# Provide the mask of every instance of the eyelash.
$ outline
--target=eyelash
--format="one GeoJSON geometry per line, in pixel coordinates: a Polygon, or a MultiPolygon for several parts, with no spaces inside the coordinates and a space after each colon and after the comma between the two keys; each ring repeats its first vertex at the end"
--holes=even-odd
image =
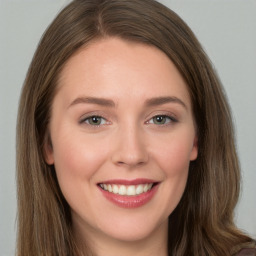
{"type": "MultiPolygon", "coordinates": [[[[104,125],[110,124],[111,123],[107,121],[107,119],[99,115],[94,115],[86,117],[79,121],[80,124],[85,124],[94,128],[96,128],[100,127],[104,125]],[[93,121],[93,119],[101,119],[101,120],[100,124],[94,124],[90,123],[90,120],[93,121]],[[102,121],[104,121],[103,125],[102,122],[102,121]]],[[[147,121],[146,124],[154,124],[158,126],[163,126],[170,125],[170,123],[174,123],[178,122],[178,120],[172,116],[163,114],[161,115],[159,114],[154,116],[147,121]],[[166,121],[167,118],[169,121],[162,124],[156,124],[154,121],[155,118],[162,118],[166,121]]]]}
{"type": "Polygon", "coordinates": [[[164,115],[157,115],[153,116],[150,120],[145,123],[150,124],[154,124],[160,126],[165,126],[170,124],[171,123],[176,123],[178,120],[172,116],[166,115],[162,114],[164,115]],[[166,120],[167,118],[169,121],[167,123],[159,124],[154,123],[154,118],[162,118],[166,120]]]}
{"type": "Polygon", "coordinates": [[[87,125],[94,127],[99,127],[101,126],[110,123],[106,120],[107,119],[103,117],[98,115],[91,115],[93,116],[89,116],[87,117],[82,119],[79,123],[81,124],[85,123],[87,125]],[[98,119],[104,120],[106,122],[103,124],[91,124],[89,120],[91,119],[92,120],[93,118],[98,119]]]}

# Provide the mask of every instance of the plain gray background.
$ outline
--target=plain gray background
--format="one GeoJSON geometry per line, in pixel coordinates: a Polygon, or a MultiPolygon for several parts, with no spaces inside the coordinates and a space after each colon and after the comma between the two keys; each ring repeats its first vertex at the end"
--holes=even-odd
{"type": "MultiPolygon", "coordinates": [[[[236,211],[236,221],[238,226],[256,238],[256,199],[256,156],[255,152],[256,140],[256,18],[256,0],[162,0],[162,2],[178,13],[188,24],[196,34],[212,61],[224,85],[232,108],[237,136],[237,144],[241,163],[243,179],[243,186],[241,198],[236,211]]],[[[15,130],[17,110],[20,91],[28,67],[39,40],[43,32],[61,8],[67,4],[68,0],[0,0],[0,256],[14,255],[15,236],[16,200],[15,175],[15,130]]]]}

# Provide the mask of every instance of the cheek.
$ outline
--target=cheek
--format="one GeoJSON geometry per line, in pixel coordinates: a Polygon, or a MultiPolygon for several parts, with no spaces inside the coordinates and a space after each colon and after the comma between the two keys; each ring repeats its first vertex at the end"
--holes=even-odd
{"type": "Polygon", "coordinates": [[[183,135],[185,136],[179,136],[181,137],[176,136],[164,141],[163,140],[161,144],[158,143],[159,147],[156,150],[154,154],[162,170],[164,170],[166,176],[172,175],[174,176],[179,175],[183,175],[184,172],[187,173],[189,166],[191,157],[191,153],[193,149],[193,141],[190,136],[183,135]]]}
{"type": "Polygon", "coordinates": [[[164,152],[161,157],[161,167],[163,171],[164,169],[164,173],[166,180],[166,184],[165,184],[163,193],[167,195],[165,209],[168,214],[171,214],[176,207],[180,201],[185,189],[187,181],[189,169],[190,162],[191,144],[187,143],[181,143],[181,141],[177,141],[177,142],[173,140],[171,145],[168,146],[164,152]]]}
{"type": "Polygon", "coordinates": [[[170,185],[173,189],[171,193],[177,193],[178,198],[182,194],[186,184],[188,173],[190,161],[190,152],[191,148],[188,145],[180,143],[176,143],[173,141],[171,146],[169,145],[164,152],[161,157],[161,164],[160,162],[161,167],[164,172],[166,179],[170,185]]]}
{"type": "Polygon", "coordinates": [[[58,137],[55,144],[53,145],[54,163],[57,176],[60,186],[63,192],[68,191],[74,190],[74,188],[78,190],[80,186],[84,186],[84,182],[85,183],[89,184],[92,179],[106,159],[107,152],[103,151],[104,150],[102,146],[95,143],[91,143],[88,139],[84,140],[81,136],[78,139],[74,134],[69,136],[58,137]]]}

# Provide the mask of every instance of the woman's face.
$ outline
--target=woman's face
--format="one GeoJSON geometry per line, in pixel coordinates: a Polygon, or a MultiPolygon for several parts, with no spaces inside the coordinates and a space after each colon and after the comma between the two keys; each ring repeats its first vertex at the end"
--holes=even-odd
{"type": "Polygon", "coordinates": [[[180,200],[186,184],[190,161],[197,158],[197,141],[190,99],[186,84],[175,66],[163,52],[152,46],[124,41],[116,38],[110,38],[95,42],[80,51],[70,58],[61,73],[57,92],[52,105],[52,114],[49,127],[52,145],[45,145],[47,164],[54,164],[61,190],[71,209],[74,230],[78,233],[92,237],[96,236],[127,241],[133,241],[147,238],[159,232],[166,235],[168,218],[180,200]]]}

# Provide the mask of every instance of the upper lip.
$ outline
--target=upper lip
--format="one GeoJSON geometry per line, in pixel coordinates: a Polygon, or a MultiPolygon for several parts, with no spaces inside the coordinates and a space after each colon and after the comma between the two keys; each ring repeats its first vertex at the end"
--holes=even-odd
{"type": "Polygon", "coordinates": [[[113,179],[100,182],[97,184],[110,184],[127,185],[137,185],[142,184],[157,183],[158,181],[150,179],[142,178],[139,178],[131,180],[121,179],[113,179]]]}

